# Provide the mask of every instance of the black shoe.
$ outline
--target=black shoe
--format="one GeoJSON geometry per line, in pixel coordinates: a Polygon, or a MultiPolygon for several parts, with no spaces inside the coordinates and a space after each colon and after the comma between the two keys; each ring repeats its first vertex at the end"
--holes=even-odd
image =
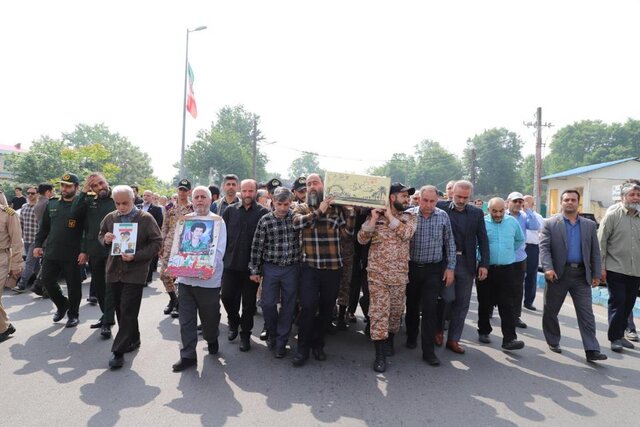
{"type": "Polygon", "coordinates": [[[384,340],[376,340],[374,342],[375,354],[375,358],[373,366],[373,371],[381,373],[386,371],[386,358],[384,354],[384,340]]]}
{"type": "Polygon", "coordinates": [[[11,324],[9,324],[7,330],[4,332],[0,334],[0,342],[2,342],[8,339],[10,336],[11,335],[16,332],[16,331],[15,327],[11,324]]]}
{"type": "Polygon", "coordinates": [[[174,306],[174,302],[171,300],[164,309],[163,312],[166,315],[170,315],[173,310],[174,306]]]}
{"type": "Polygon", "coordinates": [[[215,355],[218,353],[219,349],[219,344],[217,339],[215,339],[215,341],[208,343],[208,350],[209,354],[214,355],[215,355]]]}
{"type": "Polygon", "coordinates": [[[491,343],[491,342],[490,338],[488,334],[479,334],[478,338],[481,343],[483,343],[487,344],[491,343]]]}
{"type": "Polygon", "coordinates": [[[440,365],[440,361],[437,356],[433,355],[424,355],[424,353],[422,357],[425,362],[432,366],[438,366],[440,365]]]}
{"type": "Polygon", "coordinates": [[[503,344],[502,343],[502,348],[506,350],[518,350],[523,348],[524,347],[524,343],[523,341],[515,340],[515,339],[503,344]]]}
{"type": "Polygon", "coordinates": [[[414,349],[417,348],[417,337],[407,337],[406,346],[406,347],[410,349],[414,349]]]}
{"type": "Polygon", "coordinates": [[[53,318],[53,322],[58,322],[64,318],[67,312],[67,308],[63,308],[62,310],[58,309],[54,315],[53,318]]]}
{"type": "Polygon", "coordinates": [[[332,321],[328,326],[326,330],[327,334],[331,335],[335,335],[337,332],[337,328],[336,326],[332,321]]]}
{"type": "Polygon", "coordinates": [[[606,355],[596,350],[588,350],[584,353],[586,353],[586,357],[587,361],[591,362],[596,361],[601,361],[609,359],[606,355]]]}
{"type": "Polygon", "coordinates": [[[277,346],[275,350],[275,358],[276,358],[280,359],[285,357],[286,355],[286,347],[282,346],[283,347],[277,346]]]}
{"type": "Polygon", "coordinates": [[[101,320],[96,323],[94,323],[90,325],[90,329],[94,329],[101,328],[103,325],[101,320]]]}
{"type": "Polygon", "coordinates": [[[293,366],[298,367],[300,367],[304,365],[308,359],[308,355],[305,355],[298,352],[296,352],[293,358],[292,362],[293,366]]]}
{"type": "Polygon", "coordinates": [[[98,301],[97,297],[91,296],[87,298],[87,300],[89,304],[94,306],[97,305],[98,301]]]}
{"type": "Polygon", "coordinates": [[[134,351],[138,349],[141,345],[141,343],[140,339],[139,339],[134,342],[130,344],[128,348],[126,349],[125,353],[129,353],[134,351]]]}
{"type": "Polygon", "coordinates": [[[621,338],[620,341],[621,345],[625,348],[630,349],[634,349],[635,347],[632,343],[625,338],[621,338]]]}
{"type": "Polygon", "coordinates": [[[241,352],[246,352],[250,350],[251,346],[250,340],[250,336],[248,335],[241,335],[240,340],[241,340],[239,348],[241,352]]]}
{"type": "Polygon", "coordinates": [[[395,355],[394,344],[394,335],[393,333],[389,333],[387,339],[383,342],[385,343],[384,348],[385,356],[388,357],[393,356],[395,355]]]}
{"type": "Polygon", "coordinates": [[[368,321],[365,326],[364,331],[365,336],[370,337],[370,324],[368,321]]]}
{"type": "Polygon", "coordinates": [[[346,323],[346,319],[343,317],[339,317],[337,321],[337,325],[336,327],[338,331],[346,331],[349,327],[350,326],[346,323]]]}
{"type": "Polygon", "coordinates": [[[531,311],[535,311],[537,310],[536,307],[531,304],[524,304],[524,307],[527,309],[531,311]]]}
{"type": "Polygon", "coordinates": [[[618,353],[623,351],[623,346],[621,340],[618,339],[611,342],[611,350],[618,353]]]}
{"type": "Polygon", "coordinates": [[[549,348],[552,352],[560,354],[562,351],[561,347],[558,345],[549,345],[549,348]]]}
{"type": "Polygon", "coordinates": [[[17,293],[22,293],[26,291],[26,288],[21,286],[17,286],[12,289],[12,290],[17,293]]]}
{"type": "Polygon", "coordinates": [[[319,361],[326,361],[327,357],[326,353],[324,352],[323,348],[319,347],[312,349],[312,353],[315,359],[319,361]]]}
{"type": "Polygon", "coordinates": [[[233,341],[238,335],[238,330],[236,329],[232,329],[230,328],[228,332],[228,339],[229,341],[233,341]]]}
{"type": "Polygon", "coordinates": [[[33,286],[31,289],[32,292],[39,296],[44,297],[44,295],[43,288],[38,286],[33,286]]]}
{"type": "Polygon", "coordinates": [[[114,352],[112,357],[109,361],[109,367],[112,369],[118,369],[124,366],[124,358],[122,354],[114,352]]]}
{"type": "Polygon", "coordinates": [[[357,319],[355,315],[355,314],[348,312],[346,314],[347,321],[350,323],[357,323],[357,319]]]}
{"type": "Polygon", "coordinates": [[[197,365],[197,359],[181,358],[180,361],[179,361],[172,365],[172,368],[173,372],[180,372],[191,367],[193,367],[197,365]]]}
{"type": "Polygon", "coordinates": [[[263,328],[260,334],[260,340],[262,341],[266,341],[268,337],[268,332],[266,328],[263,328]]]}
{"type": "Polygon", "coordinates": [[[173,308],[173,309],[170,314],[171,317],[175,319],[179,318],[179,309],[177,303],[173,308]]]}
{"type": "Polygon", "coordinates": [[[107,339],[111,338],[112,335],[111,330],[111,326],[107,324],[106,324],[101,327],[100,335],[105,339],[107,339]]]}
{"type": "Polygon", "coordinates": [[[527,328],[526,322],[525,324],[520,318],[517,318],[515,322],[515,325],[516,327],[524,329],[527,328]]]}
{"type": "Polygon", "coordinates": [[[77,327],[79,323],[79,319],[76,317],[69,317],[67,323],[66,321],[65,327],[68,328],[77,327]]]}
{"type": "Polygon", "coordinates": [[[274,337],[269,337],[267,340],[267,347],[271,350],[273,350],[276,346],[276,338],[274,337]]]}

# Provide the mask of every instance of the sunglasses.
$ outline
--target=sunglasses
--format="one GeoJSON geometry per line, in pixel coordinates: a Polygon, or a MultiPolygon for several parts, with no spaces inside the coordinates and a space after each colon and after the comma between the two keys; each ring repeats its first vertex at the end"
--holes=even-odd
{"type": "Polygon", "coordinates": [[[34,192],[27,192],[28,195],[35,195],[38,193],[34,192]]]}

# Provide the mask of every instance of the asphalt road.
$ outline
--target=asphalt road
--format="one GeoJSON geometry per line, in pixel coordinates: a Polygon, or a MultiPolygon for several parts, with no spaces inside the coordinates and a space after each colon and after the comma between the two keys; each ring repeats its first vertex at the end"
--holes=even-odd
{"type": "MultiPolygon", "coordinates": [[[[98,426],[126,425],[149,426],[288,425],[302,426],[323,424],[399,426],[436,425],[529,425],[547,423],[558,425],[637,425],[640,415],[636,408],[640,399],[639,350],[625,350],[624,354],[611,353],[606,338],[606,311],[595,306],[599,340],[609,360],[596,364],[586,363],[572,306],[566,304],[561,313],[563,354],[548,351],[541,332],[541,312],[523,311],[523,320],[530,326],[518,334],[527,346],[519,352],[501,352],[498,319],[494,318],[493,344],[484,345],[477,342],[475,296],[462,340],[468,352],[461,356],[444,349],[437,350],[443,365],[434,368],[423,363],[420,351],[403,347],[403,336],[399,336],[387,372],[379,375],[372,371],[373,346],[364,335],[361,312],[356,326],[327,339],[327,362],[310,361],[304,368],[292,368],[290,352],[286,359],[275,359],[257,336],[262,325],[261,314],[256,315],[252,351],[241,354],[237,341],[226,341],[226,317],[223,313],[219,356],[206,355],[205,342],[198,346],[198,369],[172,374],[171,365],[180,358],[178,321],[162,314],[167,298],[158,279],[145,289],[140,317],[142,348],[126,356],[126,366],[118,371],[107,370],[111,340],[104,340],[88,326],[99,316],[99,308],[82,303],[80,327],[71,330],[52,323],[53,305],[49,300],[5,290],[3,302],[17,331],[14,337],[0,344],[1,426],[83,425],[98,426]]],[[[539,293],[535,304],[540,308],[543,294],[539,293]]]]}

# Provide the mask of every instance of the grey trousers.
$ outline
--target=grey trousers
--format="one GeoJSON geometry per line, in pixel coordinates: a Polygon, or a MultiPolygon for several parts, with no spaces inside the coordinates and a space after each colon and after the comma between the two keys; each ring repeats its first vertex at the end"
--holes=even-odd
{"type": "Polygon", "coordinates": [[[543,331],[547,344],[555,346],[559,345],[561,337],[558,314],[568,292],[571,296],[575,309],[580,333],[585,351],[593,350],[599,351],[600,347],[596,337],[596,326],[593,311],[591,286],[586,280],[584,268],[572,268],[567,265],[561,278],[553,283],[547,281],[544,292],[543,331]]]}
{"type": "Polygon", "coordinates": [[[216,341],[219,333],[220,313],[220,288],[206,288],[187,285],[179,282],[178,296],[179,308],[179,319],[182,347],[180,354],[181,358],[193,359],[197,359],[196,352],[196,348],[198,339],[197,322],[198,314],[202,323],[203,338],[208,344],[216,341]]]}
{"type": "Polygon", "coordinates": [[[466,317],[469,309],[474,279],[474,275],[468,272],[462,257],[458,254],[455,272],[455,283],[453,287],[455,294],[455,299],[451,308],[451,316],[448,333],[448,340],[457,342],[460,341],[464,326],[466,317]]]}

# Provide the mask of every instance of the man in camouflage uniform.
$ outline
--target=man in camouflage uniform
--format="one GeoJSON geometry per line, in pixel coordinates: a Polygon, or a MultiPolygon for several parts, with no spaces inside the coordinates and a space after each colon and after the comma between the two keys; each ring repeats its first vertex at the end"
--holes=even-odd
{"type": "Polygon", "coordinates": [[[386,368],[386,356],[393,355],[393,338],[400,328],[400,321],[404,309],[406,286],[408,279],[408,264],[410,256],[410,241],[416,230],[416,217],[403,211],[408,207],[410,195],[415,192],[415,188],[409,188],[397,182],[391,185],[388,206],[384,209],[374,209],[369,216],[358,233],[357,238],[360,244],[370,243],[369,258],[367,269],[370,300],[369,312],[370,324],[370,336],[375,346],[376,357],[373,368],[376,372],[384,372],[386,368]]]}
{"type": "Polygon", "coordinates": [[[7,206],[7,201],[4,194],[0,189],[0,342],[5,341],[9,336],[17,331],[9,321],[8,317],[2,305],[2,298],[3,288],[10,282],[11,286],[15,286],[16,281],[20,276],[22,268],[22,250],[23,248],[20,221],[14,210],[7,206]]]}
{"type": "Polygon", "coordinates": [[[174,318],[179,318],[178,305],[178,301],[176,293],[175,279],[166,273],[167,266],[170,255],[173,242],[175,227],[179,218],[194,211],[193,207],[189,200],[191,192],[191,185],[190,181],[186,179],[182,179],[178,184],[178,198],[177,202],[167,209],[162,227],[163,243],[161,257],[162,266],[160,274],[160,278],[163,283],[170,298],[170,303],[164,308],[164,314],[169,314],[174,318]]]}
{"type": "Polygon", "coordinates": [[[352,275],[354,256],[354,247],[353,236],[346,235],[341,237],[340,247],[343,263],[343,267],[340,276],[340,284],[337,301],[338,307],[337,329],[343,331],[349,329],[345,318],[350,296],[350,290],[352,275]]]}

